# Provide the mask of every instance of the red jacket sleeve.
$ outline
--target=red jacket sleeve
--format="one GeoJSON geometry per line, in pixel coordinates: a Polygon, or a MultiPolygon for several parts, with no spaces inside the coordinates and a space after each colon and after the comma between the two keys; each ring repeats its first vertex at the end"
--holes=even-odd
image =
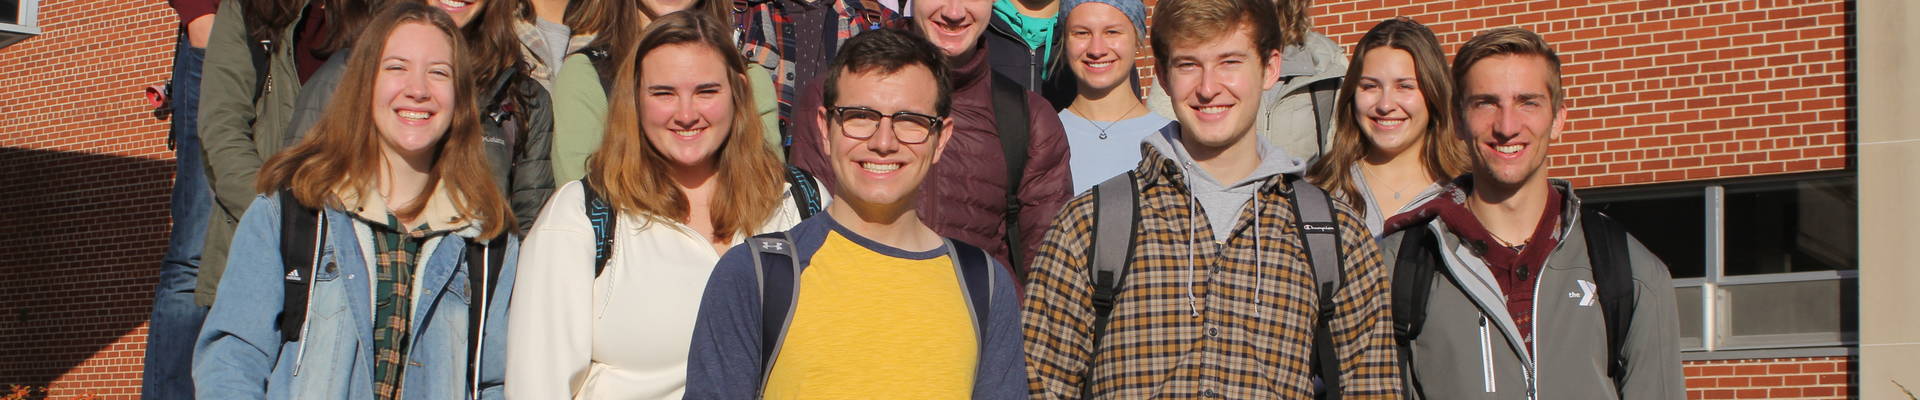
{"type": "Polygon", "coordinates": [[[830,191],[837,190],[832,172],[828,169],[829,163],[823,132],[818,124],[823,96],[823,78],[804,83],[800,88],[798,98],[794,100],[787,131],[793,141],[788,156],[789,163],[811,174],[830,191]]]}
{"type": "Polygon", "coordinates": [[[1072,174],[1069,169],[1069,145],[1057,113],[1045,98],[1028,91],[1028,106],[1030,139],[1027,162],[1018,192],[1021,209],[1018,223],[1021,235],[1022,247],[1020,265],[1029,266],[1055,216],[1064,204],[1073,198],[1072,174]]]}

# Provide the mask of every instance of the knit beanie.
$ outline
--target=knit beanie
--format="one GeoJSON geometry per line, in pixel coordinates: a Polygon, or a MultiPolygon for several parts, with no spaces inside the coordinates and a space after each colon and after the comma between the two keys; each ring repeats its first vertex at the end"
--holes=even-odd
{"type": "Polygon", "coordinates": [[[1060,21],[1064,23],[1072,11],[1082,4],[1101,3],[1109,5],[1117,9],[1128,18],[1129,18],[1135,27],[1138,40],[1144,43],[1147,30],[1145,26],[1146,18],[1146,7],[1141,0],[1062,0],[1060,7],[1060,21]]]}

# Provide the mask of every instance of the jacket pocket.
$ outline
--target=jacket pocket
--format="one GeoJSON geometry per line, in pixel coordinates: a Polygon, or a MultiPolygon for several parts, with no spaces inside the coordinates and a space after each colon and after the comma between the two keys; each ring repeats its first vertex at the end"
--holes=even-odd
{"type": "Polygon", "coordinates": [[[1496,393],[1495,371],[1493,363],[1493,351],[1489,321],[1483,313],[1478,320],[1478,333],[1484,389],[1486,393],[1496,393]]]}

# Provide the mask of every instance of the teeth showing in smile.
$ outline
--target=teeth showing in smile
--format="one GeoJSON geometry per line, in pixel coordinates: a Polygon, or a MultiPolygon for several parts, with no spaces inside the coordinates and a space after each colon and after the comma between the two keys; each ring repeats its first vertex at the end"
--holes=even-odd
{"type": "Polygon", "coordinates": [[[1110,66],[1114,63],[1110,62],[1102,62],[1098,63],[1091,63],[1085,64],[1090,68],[1105,68],[1110,66]]]}
{"type": "Polygon", "coordinates": [[[1511,145],[1495,146],[1494,145],[1494,149],[1498,152],[1505,154],[1515,154],[1521,151],[1524,147],[1524,145],[1516,144],[1511,145]]]}
{"type": "Polygon", "coordinates": [[[868,171],[878,173],[885,173],[894,171],[900,168],[901,164],[885,163],[877,163],[863,162],[859,164],[863,167],[862,168],[868,171]]]}
{"type": "Polygon", "coordinates": [[[1204,106],[1200,107],[1196,107],[1196,111],[1207,114],[1218,114],[1223,113],[1229,110],[1232,106],[1204,106]]]}
{"type": "Polygon", "coordinates": [[[670,130],[673,134],[683,138],[688,137],[692,137],[696,135],[702,131],[700,130],[670,130]]]}
{"type": "Polygon", "coordinates": [[[450,8],[455,8],[466,7],[472,3],[467,1],[451,0],[439,0],[439,3],[444,6],[450,8]]]}
{"type": "Polygon", "coordinates": [[[424,120],[430,118],[431,114],[427,112],[419,111],[398,111],[397,114],[400,118],[415,120],[424,120]]]}
{"type": "Polygon", "coordinates": [[[1375,120],[1379,125],[1387,127],[1393,127],[1398,126],[1405,122],[1404,120],[1375,120]]]}

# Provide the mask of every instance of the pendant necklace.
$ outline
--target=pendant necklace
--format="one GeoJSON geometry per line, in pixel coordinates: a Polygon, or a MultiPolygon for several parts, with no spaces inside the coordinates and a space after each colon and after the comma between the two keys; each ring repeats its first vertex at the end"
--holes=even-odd
{"type": "Polygon", "coordinates": [[[1124,121],[1126,116],[1139,107],[1140,103],[1135,102],[1131,107],[1120,115],[1121,118],[1110,122],[1104,127],[1100,126],[1099,122],[1094,119],[1091,115],[1078,111],[1075,113],[1080,114],[1087,119],[1089,123],[1095,127],[1099,132],[1097,137],[1103,141],[1109,138],[1108,131],[1119,123],[1124,121]]]}

